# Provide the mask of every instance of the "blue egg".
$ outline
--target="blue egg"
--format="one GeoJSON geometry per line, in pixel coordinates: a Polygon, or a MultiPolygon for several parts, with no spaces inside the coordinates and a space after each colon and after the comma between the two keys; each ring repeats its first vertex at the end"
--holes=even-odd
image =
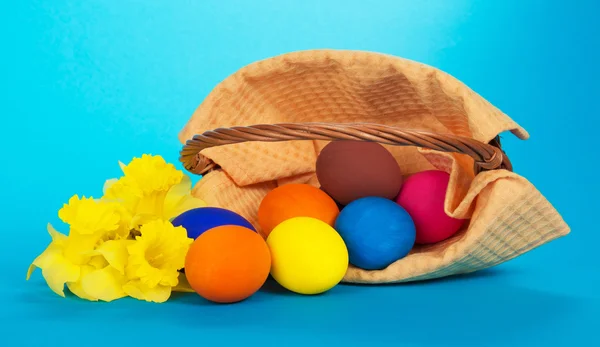
{"type": "Polygon", "coordinates": [[[344,240],[348,249],[350,264],[366,270],[374,270],[383,269],[395,261],[404,257],[411,251],[416,239],[416,230],[414,222],[406,210],[393,201],[378,197],[365,197],[354,201],[347,205],[339,214],[335,224],[335,228],[344,240]]]}
{"type": "Polygon", "coordinates": [[[183,226],[187,231],[188,237],[195,239],[206,231],[215,227],[226,225],[235,225],[245,227],[250,229],[256,231],[252,224],[238,214],[229,210],[215,207],[203,207],[189,210],[176,217],[171,223],[175,226],[183,226]]]}

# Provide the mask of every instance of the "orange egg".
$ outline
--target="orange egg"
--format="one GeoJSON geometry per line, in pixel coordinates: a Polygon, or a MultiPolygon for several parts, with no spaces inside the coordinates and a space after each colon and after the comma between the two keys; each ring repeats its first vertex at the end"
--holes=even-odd
{"type": "Polygon", "coordinates": [[[307,184],[288,184],[279,187],[268,193],[262,201],[258,210],[258,222],[262,229],[261,233],[266,238],[275,227],[285,220],[296,217],[309,217],[321,220],[332,226],[333,226],[339,213],[339,209],[335,201],[323,191],[317,188],[307,184]]]}
{"type": "Polygon", "coordinates": [[[203,233],[193,242],[187,254],[185,262],[185,275],[192,289],[205,299],[220,303],[231,303],[241,301],[249,297],[259,290],[268,277],[271,265],[271,257],[269,249],[262,237],[255,232],[247,228],[239,226],[228,225],[214,228],[203,233]]]}

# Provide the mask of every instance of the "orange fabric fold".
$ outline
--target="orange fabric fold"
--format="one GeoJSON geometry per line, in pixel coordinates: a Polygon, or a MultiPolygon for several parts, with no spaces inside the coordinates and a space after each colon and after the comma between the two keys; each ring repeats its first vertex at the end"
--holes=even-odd
{"type": "MultiPolygon", "coordinates": [[[[327,50],[314,50],[286,54],[254,63],[242,68],[217,85],[196,110],[178,136],[182,143],[200,133],[217,128],[261,124],[318,122],[337,123],[377,123],[396,127],[469,137],[487,143],[502,132],[509,131],[521,139],[528,139],[528,133],[513,120],[458,80],[448,74],[429,66],[397,57],[371,52],[327,50]]],[[[569,229],[558,213],[533,185],[517,174],[503,170],[474,174],[472,159],[466,155],[441,153],[427,149],[386,145],[397,161],[405,175],[429,169],[444,170],[452,174],[445,204],[447,214],[471,220],[454,238],[432,246],[416,247],[410,255],[379,271],[367,271],[351,267],[345,281],[369,283],[396,282],[432,278],[473,271],[502,263],[567,233],[569,229]]],[[[220,166],[219,170],[209,173],[195,187],[194,194],[213,205],[231,209],[247,218],[258,228],[256,215],[261,199],[273,188],[286,183],[306,183],[318,186],[315,170],[316,158],[327,141],[290,141],[273,143],[252,142],[209,148],[201,152],[220,166]]]]}

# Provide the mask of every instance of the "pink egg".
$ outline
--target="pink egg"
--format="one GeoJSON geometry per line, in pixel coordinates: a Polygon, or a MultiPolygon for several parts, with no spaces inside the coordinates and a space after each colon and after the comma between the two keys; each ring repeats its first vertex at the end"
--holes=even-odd
{"type": "Polygon", "coordinates": [[[450,176],[447,172],[431,170],[417,173],[407,178],[402,187],[396,201],[401,206],[411,215],[416,227],[416,243],[421,244],[429,244],[438,242],[447,239],[456,233],[462,227],[464,220],[453,218],[447,215],[444,210],[444,202],[450,176]]]}

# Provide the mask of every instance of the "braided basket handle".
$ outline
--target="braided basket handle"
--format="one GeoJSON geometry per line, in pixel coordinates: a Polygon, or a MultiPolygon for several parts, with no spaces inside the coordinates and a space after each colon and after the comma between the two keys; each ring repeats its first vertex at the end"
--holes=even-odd
{"type": "Polygon", "coordinates": [[[504,169],[512,171],[512,166],[508,158],[501,149],[498,137],[487,144],[470,138],[451,135],[444,135],[415,130],[404,130],[393,127],[369,123],[340,124],[320,123],[287,123],[283,124],[242,126],[227,128],[221,128],[195,135],[192,139],[187,141],[180,153],[180,160],[185,168],[192,173],[202,175],[216,168],[217,164],[200,153],[205,148],[252,141],[267,142],[275,142],[295,140],[325,140],[330,141],[341,140],[366,141],[398,146],[415,146],[445,152],[461,153],[471,156],[475,162],[475,172],[499,169],[504,169]]]}

